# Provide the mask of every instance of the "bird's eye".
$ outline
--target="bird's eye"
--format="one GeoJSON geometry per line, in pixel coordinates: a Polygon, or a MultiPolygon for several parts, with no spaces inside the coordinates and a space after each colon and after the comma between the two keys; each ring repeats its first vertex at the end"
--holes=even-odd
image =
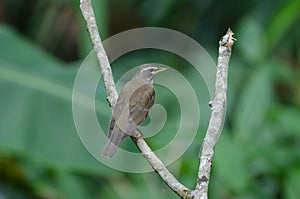
{"type": "Polygon", "coordinates": [[[149,71],[152,72],[155,70],[152,68],[150,68],[149,71]]]}

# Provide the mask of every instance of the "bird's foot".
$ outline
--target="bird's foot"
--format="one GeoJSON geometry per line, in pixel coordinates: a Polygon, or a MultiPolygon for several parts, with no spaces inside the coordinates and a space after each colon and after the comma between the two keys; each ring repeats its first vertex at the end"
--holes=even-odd
{"type": "Polygon", "coordinates": [[[136,139],[143,139],[144,137],[144,135],[138,130],[134,131],[134,132],[132,136],[136,139]]]}

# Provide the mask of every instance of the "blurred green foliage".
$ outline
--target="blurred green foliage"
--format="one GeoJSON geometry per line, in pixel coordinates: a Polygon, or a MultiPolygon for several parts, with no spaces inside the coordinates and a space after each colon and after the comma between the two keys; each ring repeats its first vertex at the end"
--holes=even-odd
{"type": "MultiPolygon", "coordinates": [[[[237,40],[230,63],[227,114],[225,125],[216,149],[210,186],[210,198],[237,198],[241,199],[274,198],[296,199],[300,197],[300,29],[300,0],[250,1],[222,1],[136,0],[93,1],[102,39],[122,31],[133,28],[147,26],[156,26],[174,29],[192,37],[205,47],[216,60],[217,55],[218,41],[229,26],[235,31],[237,40]]],[[[77,70],[82,60],[92,48],[85,26],[78,8],[79,0],[42,1],[32,0],[0,0],[0,7],[0,183],[0,198],[16,199],[23,198],[45,198],[49,199],[64,198],[80,199],[85,198],[178,198],[173,194],[155,173],[133,174],[117,172],[99,163],[85,149],[79,139],[73,122],[71,106],[72,88],[77,70]]],[[[185,61],[171,54],[156,50],[145,50],[130,53],[113,64],[114,75],[117,80],[127,69],[145,62],[158,62],[172,66],[182,72],[192,83],[201,101],[201,119],[199,132],[193,144],[181,158],[169,167],[176,177],[188,187],[193,188],[195,184],[198,164],[198,154],[207,125],[210,111],[207,105],[209,98],[201,77],[197,77],[185,61]]],[[[97,107],[105,106],[104,111],[97,112],[103,123],[108,123],[110,111],[105,101],[105,92],[101,83],[97,96],[97,107]]],[[[166,105],[168,110],[172,110],[177,100],[170,104],[167,95],[160,92],[159,102],[166,105]]],[[[156,147],[168,142],[169,137],[160,135],[160,139],[150,138],[149,143],[156,147]]],[[[175,131],[176,125],[169,125],[178,121],[175,111],[164,131],[169,132],[175,131]]]]}

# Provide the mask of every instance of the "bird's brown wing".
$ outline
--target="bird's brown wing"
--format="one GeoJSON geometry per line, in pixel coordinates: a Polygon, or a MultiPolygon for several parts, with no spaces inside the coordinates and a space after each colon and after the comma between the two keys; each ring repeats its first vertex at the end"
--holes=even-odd
{"type": "Polygon", "coordinates": [[[113,111],[112,118],[111,116],[108,132],[108,138],[110,138],[112,133],[115,126],[115,122],[119,117],[121,114],[122,110],[124,106],[124,100],[120,98],[119,97],[113,111]]]}
{"type": "Polygon", "coordinates": [[[151,107],[153,106],[155,97],[155,91],[153,85],[149,84],[145,84],[134,91],[129,101],[129,112],[132,123],[133,123],[138,126],[139,125],[145,120],[151,107]]]}
{"type": "MultiPolygon", "coordinates": [[[[155,95],[155,91],[153,85],[149,84],[145,84],[135,90],[129,97],[129,101],[122,101],[118,101],[114,109],[114,112],[110,122],[109,132],[108,133],[108,137],[110,138],[114,132],[114,127],[118,126],[124,134],[122,140],[132,135],[132,134],[146,118],[150,109],[154,103],[155,95]],[[128,102],[128,113],[126,110],[122,110],[126,107],[125,104],[127,102],[128,102]]],[[[127,90],[125,88],[124,92],[127,90]]]]}
{"type": "Polygon", "coordinates": [[[115,118],[112,116],[110,120],[110,122],[107,136],[109,137],[107,138],[110,138],[112,134],[115,124],[115,118]]]}

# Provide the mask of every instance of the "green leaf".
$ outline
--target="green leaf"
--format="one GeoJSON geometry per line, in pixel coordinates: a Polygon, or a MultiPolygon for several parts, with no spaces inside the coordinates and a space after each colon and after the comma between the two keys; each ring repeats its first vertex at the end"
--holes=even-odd
{"type": "Polygon", "coordinates": [[[300,183],[300,167],[289,172],[287,178],[285,179],[284,186],[285,189],[284,192],[285,197],[283,198],[290,199],[298,199],[300,195],[300,191],[299,187],[300,183]]]}
{"type": "Polygon", "coordinates": [[[287,136],[288,135],[292,135],[297,137],[300,138],[300,128],[299,124],[300,118],[300,112],[299,110],[294,108],[294,107],[283,106],[279,106],[275,112],[277,113],[276,116],[276,121],[279,126],[280,126],[281,130],[285,132],[287,136]]]}
{"type": "Polygon", "coordinates": [[[262,33],[263,35],[263,28],[262,24],[261,24],[251,16],[241,20],[239,27],[238,27],[236,32],[238,33],[237,35],[238,45],[236,46],[241,52],[242,58],[250,64],[252,64],[249,66],[255,67],[257,63],[265,59],[266,53],[264,50],[265,45],[265,41],[261,38],[262,33]]]}
{"type": "Polygon", "coordinates": [[[264,121],[264,118],[269,107],[272,102],[272,70],[271,65],[265,65],[258,68],[253,72],[247,82],[247,79],[245,85],[242,89],[241,97],[240,97],[235,108],[234,123],[234,131],[238,137],[247,140],[251,140],[261,125],[264,121]]]}
{"type": "Polygon", "coordinates": [[[269,44],[269,48],[271,49],[276,45],[278,44],[280,39],[289,31],[289,29],[293,27],[293,24],[297,25],[296,24],[297,20],[299,23],[300,11],[299,13],[300,1],[298,0],[291,0],[283,3],[282,5],[274,15],[269,24],[269,25],[266,30],[266,35],[265,40],[268,40],[269,44]]]}
{"type": "Polygon", "coordinates": [[[56,176],[58,187],[58,188],[65,197],[65,198],[80,199],[87,198],[91,198],[95,195],[88,192],[87,186],[80,177],[79,177],[74,174],[69,173],[65,171],[59,171],[56,176]]]}
{"type": "Polygon", "coordinates": [[[247,167],[246,156],[247,152],[242,148],[244,147],[239,145],[227,134],[229,133],[223,130],[221,138],[217,145],[215,157],[214,162],[214,166],[216,173],[222,180],[224,184],[228,186],[232,191],[237,192],[241,192],[245,191],[246,187],[248,187],[250,180],[250,174],[247,167]]]}
{"type": "MultiPolygon", "coordinates": [[[[109,173],[107,168],[103,166],[92,157],[83,146],[76,131],[73,120],[71,103],[72,97],[72,88],[78,65],[75,67],[61,67],[63,64],[59,62],[43,51],[26,40],[18,36],[15,32],[4,26],[0,26],[0,88],[1,92],[0,101],[0,149],[4,151],[10,151],[21,155],[46,166],[56,168],[63,168],[73,170],[79,170],[86,172],[109,173]]],[[[97,107],[106,107],[105,98],[98,101],[97,107]]],[[[109,118],[109,113],[102,109],[101,114],[104,118],[109,118]]]]}

